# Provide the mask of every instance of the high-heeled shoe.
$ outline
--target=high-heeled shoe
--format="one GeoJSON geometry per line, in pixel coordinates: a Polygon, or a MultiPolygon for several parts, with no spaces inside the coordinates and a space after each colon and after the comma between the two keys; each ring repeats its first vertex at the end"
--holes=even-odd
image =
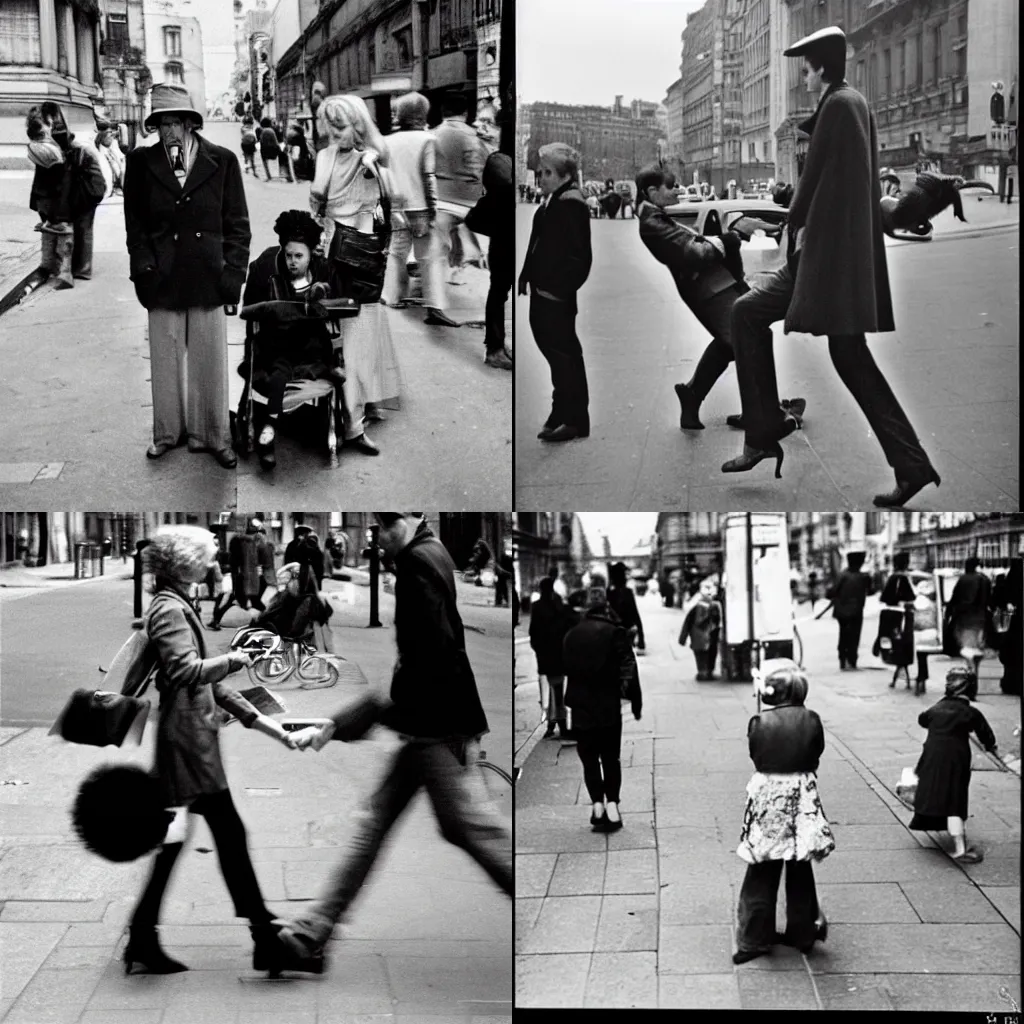
{"type": "Polygon", "coordinates": [[[776,459],[775,478],[781,480],[781,467],[784,457],[784,451],[776,441],[771,447],[765,450],[754,449],[745,445],[743,453],[738,457],[724,463],[721,468],[723,473],[733,473],[750,471],[763,460],[774,457],[776,459]]]}
{"type": "Polygon", "coordinates": [[[895,489],[887,493],[874,496],[873,503],[876,507],[898,508],[903,506],[928,484],[933,483],[938,487],[941,483],[941,477],[932,467],[926,474],[911,480],[901,480],[897,477],[897,485],[895,489]]]}
{"type": "Polygon", "coordinates": [[[126,975],[131,974],[135,965],[139,965],[144,969],[139,973],[156,974],[167,974],[188,971],[188,967],[168,956],[161,947],[154,927],[145,928],[129,927],[129,940],[123,955],[126,975]]]}

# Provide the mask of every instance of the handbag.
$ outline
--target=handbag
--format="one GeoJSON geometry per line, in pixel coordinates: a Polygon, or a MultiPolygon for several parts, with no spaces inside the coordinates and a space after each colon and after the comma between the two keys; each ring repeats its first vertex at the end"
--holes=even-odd
{"type": "Polygon", "coordinates": [[[900,801],[909,809],[914,811],[914,802],[919,779],[914,769],[907,767],[902,770],[901,778],[895,789],[895,794],[900,801]]]}

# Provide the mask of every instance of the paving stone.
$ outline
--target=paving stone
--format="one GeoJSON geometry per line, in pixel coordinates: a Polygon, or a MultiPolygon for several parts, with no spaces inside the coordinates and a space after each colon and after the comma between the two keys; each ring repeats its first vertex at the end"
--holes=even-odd
{"type": "MultiPolygon", "coordinates": [[[[420,956],[387,958],[387,973],[391,995],[399,1001],[394,1012],[401,1013],[403,1004],[413,1005],[431,1013],[454,1011],[465,1013],[473,1003],[512,1001],[512,980],[507,957],[467,959],[440,959],[420,956]]],[[[387,1010],[387,989],[382,986],[380,1005],[373,1009],[382,1012],[387,1010]]]]}
{"type": "Polygon", "coordinates": [[[649,812],[631,812],[624,809],[621,814],[623,822],[623,828],[617,832],[604,834],[607,841],[607,850],[612,851],[651,849],[656,848],[657,844],[653,820],[653,815],[649,812]]]}
{"type": "Polygon", "coordinates": [[[968,882],[953,884],[942,882],[921,881],[900,883],[902,890],[922,921],[926,923],[989,923],[1000,922],[1004,919],[976,886],[968,882]]]}
{"type": "Polygon", "coordinates": [[[742,1009],[737,973],[724,974],[660,975],[659,980],[659,1009],[681,1008],[686,1009],[719,1010],[742,1009]]]}
{"type": "Polygon", "coordinates": [[[603,834],[592,832],[585,816],[575,817],[570,809],[563,808],[529,806],[515,811],[515,849],[517,854],[529,854],[575,852],[603,852],[607,847],[606,839],[603,834]]]}
{"type": "Polygon", "coordinates": [[[718,844],[721,838],[718,829],[703,819],[699,825],[692,823],[682,826],[664,827],[659,823],[657,833],[659,853],[663,856],[687,856],[696,861],[705,850],[718,844]]]}
{"type": "MultiPolygon", "coordinates": [[[[58,970],[73,968],[104,968],[117,956],[117,951],[114,947],[96,946],[67,946],[62,944],[53,950],[47,958],[44,965],[47,969],[58,970]]],[[[4,991],[7,987],[6,966],[5,959],[4,991]]]]}
{"type": "Polygon", "coordinates": [[[675,777],[688,776],[700,777],[706,774],[707,769],[706,760],[699,743],[687,738],[672,737],[674,738],[654,738],[654,764],[659,775],[664,774],[665,766],[672,765],[671,775],[675,777]]]}
{"type": "Polygon", "coordinates": [[[607,855],[604,884],[604,894],[618,894],[655,892],[657,887],[658,867],[657,850],[642,849],[644,850],[610,850],[607,855]]]}
{"type": "Polygon", "coordinates": [[[736,857],[736,866],[729,866],[723,861],[718,860],[713,864],[706,864],[687,854],[662,854],[659,858],[659,874],[661,887],[670,884],[692,885],[697,878],[710,885],[723,883],[730,884],[742,878],[743,872],[742,862],[736,857]]]}
{"type": "Polygon", "coordinates": [[[539,914],[532,930],[524,936],[524,941],[520,948],[524,953],[588,952],[592,950],[600,912],[601,896],[580,896],[576,897],[549,897],[544,900],[539,914]]]}
{"type": "Polygon", "coordinates": [[[982,891],[1019,934],[1021,925],[1021,888],[1019,884],[1014,886],[982,886],[982,891]]]}
{"type": "Polygon", "coordinates": [[[137,1009],[107,1009],[87,1010],[80,1018],[78,1024],[160,1024],[164,1014],[162,1009],[137,1009]]]}
{"type": "Polygon", "coordinates": [[[544,902],[544,898],[515,898],[514,903],[514,924],[515,952],[520,952],[527,936],[531,934],[544,902]]]}
{"type": "Polygon", "coordinates": [[[552,896],[602,895],[604,883],[606,853],[567,853],[558,855],[553,875],[551,879],[547,895],[552,896]]]}
{"type": "Polygon", "coordinates": [[[557,859],[557,854],[544,854],[526,855],[516,854],[514,863],[515,877],[515,898],[543,896],[547,893],[557,859]]]}
{"type": "Polygon", "coordinates": [[[542,1008],[580,1008],[583,1003],[592,954],[588,952],[580,954],[535,955],[519,956],[515,957],[515,1009],[542,1008]]]}
{"type": "Polygon", "coordinates": [[[659,931],[659,970],[662,975],[675,973],[696,974],[708,974],[723,973],[732,968],[732,929],[725,925],[683,926],[661,924],[659,931]]]}
{"type": "MultiPolygon", "coordinates": [[[[1011,1005],[998,994],[1001,988],[1007,989],[1017,1006],[1021,1006],[1021,980],[1018,966],[1011,974],[951,973],[937,976],[934,972],[926,974],[891,974],[889,983],[892,989],[897,1011],[935,1011],[972,1012],[976,1014],[981,1010],[1002,1015],[1010,1013],[1011,1005]]],[[[1006,1021],[1008,1017],[1000,1016],[1000,1021],[1006,1021]]]]}
{"type": "Polygon", "coordinates": [[[707,881],[699,885],[691,880],[692,884],[674,882],[666,884],[661,888],[659,909],[662,924],[673,925],[731,924],[735,920],[738,888],[724,881],[707,881]]]}
{"type": "Polygon", "coordinates": [[[1007,924],[962,924],[951,930],[947,924],[888,924],[839,924],[830,930],[829,941],[823,946],[817,946],[809,962],[814,973],[927,973],[933,975],[979,972],[1011,973],[1019,970],[1019,938],[1007,924]]]}
{"type": "Polygon", "coordinates": [[[108,960],[87,1005],[88,1010],[134,1010],[163,1009],[180,990],[188,985],[189,980],[184,973],[165,975],[134,974],[125,977],[122,962],[108,960]]]}
{"type": "Polygon", "coordinates": [[[830,923],[872,923],[877,924],[893,922],[919,923],[920,919],[914,908],[897,883],[891,882],[876,883],[857,883],[817,884],[818,898],[822,909],[830,923]]]}
{"type": "Polygon", "coordinates": [[[658,931],[658,902],[655,894],[631,894],[625,895],[604,896],[602,903],[594,952],[613,952],[656,951],[658,931]]]}
{"type": "Polygon", "coordinates": [[[85,1008],[102,973],[96,969],[71,969],[58,971],[40,969],[25,987],[4,1019],[5,1024],[76,1024],[85,1008]]]}
{"type": "Polygon", "coordinates": [[[583,1004],[584,1008],[615,1009],[638,1008],[657,1008],[657,953],[652,952],[595,952],[592,958],[583,1004]]]}
{"type": "Polygon", "coordinates": [[[128,866],[113,864],[95,856],[79,845],[41,846],[33,845],[9,849],[0,862],[0,900],[44,901],[85,901],[101,899],[110,892],[140,889],[147,865],[143,861],[128,866]]]}
{"type": "Polygon", "coordinates": [[[742,1010],[815,1010],[819,1008],[809,976],[801,972],[755,973],[742,970],[736,973],[742,1010]]]}
{"type": "Polygon", "coordinates": [[[896,1008],[888,974],[849,974],[817,976],[815,982],[824,1010],[858,1010],[862,1011],[881,1010],[889,1011],[896,1008]]]}
{"type": "MultiPolygon", "coordinates": [[[[632,768],[624,768],[622,772],[622,785],[621,789],[622,803],[621,809],[639,812],[652,812],[654,805],[652,769],[649,765],[632,768]]],[[[584,790],[581,797],[585,794],[584,790]]]]}
{"type": "Polygon", "coordinates": [[[815,865],[815,877],[823,884],[846,882],[895,882],[925,880],[948,879],[951,884],[956,880],[957,869],[944,854],[936,850],[882,850],[878,851],[852,850],[837,850],[823,861],[815,865]]]}
{"type": "Polygon", "coordinates": [[[340,955],[331,957],[329,971],[317,981],[315,996],[317,1009],[321,1013],[331,1010],[343,1010],[348,1013],[381,1013],[392,1012],[391,999],[396,994],[392,989],[389,978],[392,963],[408,963],[408,957],[389,958],[384,956],[340,955]]]}
{"type": "Polygon", "coordinates": [[[867,825],[857,825],[833,823],[831,827],[835,838],[837,850],[881,850],[914,849],[920,846],[917,834],[909,831],[897,820],[867,825]]]}
{"type": "Polygon", "coordinates": [[[13,923],[1,922],[0,927],[0,950],[2,954],[2,993],[4,998],[13,1000],[23,991],[36,973],[49,957],[67,931],[67,925],[58,922],[48,923],[13,923]]]}

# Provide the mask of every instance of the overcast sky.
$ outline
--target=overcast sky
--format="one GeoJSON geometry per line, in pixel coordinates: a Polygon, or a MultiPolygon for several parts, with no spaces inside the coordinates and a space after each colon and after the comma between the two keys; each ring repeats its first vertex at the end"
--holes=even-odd
{"type": "Polygon", "coordinates": [[[647,543],[654,531],[658,513],[607,513],[579,512],[578,515],[582,523],[593,554],[600,559],[603,554],[602,533],[609,537],[613,555],[620,556],[626,554],[640,541],[647,543]]]}
{"type": "Polygon", "coordinates": [[[679,77],[681,37],[688,13],[700,9],[704,0],[517,0],[517,92],[523,102],[545,101],[612,106],[616,94],[622,94],[626,103],[634,99],[662,102],[669,86],[679,77]]]}

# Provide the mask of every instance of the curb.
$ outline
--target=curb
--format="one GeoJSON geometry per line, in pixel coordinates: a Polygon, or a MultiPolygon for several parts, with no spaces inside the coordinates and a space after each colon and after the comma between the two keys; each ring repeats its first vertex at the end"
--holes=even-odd
{"type": "Polygon", "coordinates": [[[23,266],[14,274],[23,275],[15,278],[16,283],[0,298],[0,315],[2,315],[17,305],[32,292],[46,281],[48,277],[41,273],[38,266],[33,266],[27,273],[23,273],[25,266],[37,263],[38,258],[37,254],[33,253],[31,260],[22,260],[23,266]]]}

